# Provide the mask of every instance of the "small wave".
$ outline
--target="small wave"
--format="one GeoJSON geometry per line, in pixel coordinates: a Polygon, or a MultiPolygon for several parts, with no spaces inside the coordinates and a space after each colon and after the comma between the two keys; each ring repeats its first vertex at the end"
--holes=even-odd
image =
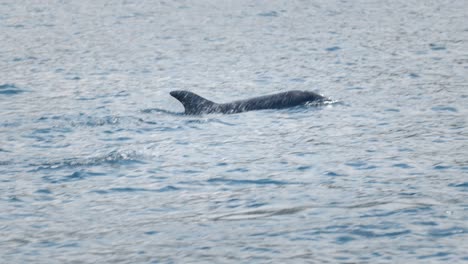
{"type": "Polygon", "coordinates": [[[0,85],[0,94],[7,95],[13,95],[18,94],[23,92],[25,91],[21,89],[16,86],[17,85],[11,84],[4,84],[0,85]]]}
{"type": "Polygon", "coordinates": [[[42,177],[42,179],[50,183],[60,183],[76,181],[82,180],[87,178],[107,175],[103,173],[98,173],[86,171],[76,171],[69,175],[63,176],[64,177],[50,176],[46,176],[42,177]]]}
{"type": "Polygon", "coordinates": [[[457,108],[449,106],[445,106],[439,105],[440,106],[435,106],[430,109],[437,112],[458,112],[457,108]]]}
{"type": "Polygon", "coordinates": [[[266,12],[258,13],[257,16],[266,17],[278,17],[279,15],[280,14],[276,11],[268,11],[270,12],[266,12]]]}
{"type": "Polygon", "coordinates": [[[140,155],[133,151],[126,151],[116,150],[107,154],[100,156],[89,158],[71,158],[58,161],[47,162],[39,165],[35,164],[30,165],[33,166],[38,167],[32,171],[56,169],[69,168],[84,167],[88,167],[101,165],[105,164],[118,165],[126,165],[136,163],[145,163],[141,159],[140,155]]]}
{"type": "Polygon", "coordinates": [[[145,113],[158,113],[170,115],[177,116],[183,116],[186,114],[182,112],[175,112],[163,109],[155,108],[150,108],[148,109],[144,109],[140,110],[140,112],[145,113]]]}
{"type": "Polygon", "coordinates": [[[468,182],[464,182],[462,183],[456,183],[458,184],[453,183],[448,185],[450,187],[464,188],[468,188],[468,182]]]}
{"type": "Polygon", "coordinates": [[[123,117],[117,116],[110,116],[98,117],[90,116],[82,114],[77,115],[79,116],[46,116],[40,117],[37,121],[41,122],[44,121],[57,123],[55,124],[59,126],[63,126],[65,124],[59,124],[62,122],[66,123],[73,127],[85,127],[87,126],[91,127],[95,127],[109,125],[116,125],[122,122],[123,117]]]}
{"type": "Polygon", "coordinates": [[[185,124],[189,125],[192,124],[198,124],[213,123],[217,123],[229,126],[235,126],[235,124],[229,123],[216,118],[201,118],[197,119],[191,119],[185,120],[185,124]]]}
{"type": "Polygon", "coordinates": [[[298,213],[310,207],[306,206],[301,206],[299,207],[284,208],[276,209],[266,209],[254,210],[237,213],[228,214],[220,216],[213,218],[214,221],[225,220],[236,220],[255,219],[274,216],[283,215],[288,215],[298,213]]]}
{"type": "Polygon", "coordinates": [[[10,161],[0,161],[0,166],[12,165],[11,164],[13,163],[10,161]]]}
{"type": "Polygon", "coordinates": [[[365,226],[358,226],[358,228],[351,230],[349,230],[349,234],[363,237],[368,238],[390,237],[394,237],[409,234],[412,232],[410,230],[406,229],[400,231],[386,232],[377,232],[370,230],[368,230],[369,228],[365,226]]]}
{"type": "Polygon", "coordinates": [[[4,149],[0,148],[0,152],[11,152],[11,151],[4,149]]]}
{"type": "Polygon", "coordinates": [[[280,185],[295,184],[299,184],[297,183],[292,183],[284,181],[280,181],[268,179],[248,180],[229,179],[221,178],[212,178],[207,181],[210,183],[222,183],[230,185],[241,185],[246,184],[267,185],[280,185]]]}
{"type": "Polygon", "coordinates": [[[447,252],[437,252],[439,253],[425,255],[419,256],[418,255],[418,259],[423,259],[434,258],[438,258],[445,257],[451,255],[451,253],[447,252]]]}
{"type": "Polygon", "coordinates": [[[460,235],[468,233],[468,230],[462,227],[451,227],[453,228],[443,229],[434,229],[429,232],[429,235],[435,237],[446,237],[456,235],[460,235]]]}
{"type": "Polygon", "coordinates": [[[92,192],[100,194],[118,193],[135,192],[163,192],[174,191],[179,190],[179,188],[170,185],[157,189],[140,188],[130,187],[126,187],[112,188],[105,190],[93,190],[92,192]]]}

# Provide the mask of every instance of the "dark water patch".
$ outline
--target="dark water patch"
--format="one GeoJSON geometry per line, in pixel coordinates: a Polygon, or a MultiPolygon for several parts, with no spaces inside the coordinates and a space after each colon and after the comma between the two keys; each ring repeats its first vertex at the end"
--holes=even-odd
{"type": "Polygon", "coordinates": [[[311,169],[313,167],[311,166],[300,166],[296,169],[299,171],[306,171],[311,169]]]}
{"type": "Polygon", "coordinates": [[[203,172],[204,171],[199,170],[188,169],[184,170],[179,171],[183,174],[199,174],[203,172]]]}
{"type": "Polygon", "coordinates": [[[371,238],[388,237],[396,237],[408,234],[412,233],[411,232],[410,230],[404,230],[400,231],[390,232],[379,233],[365,229],[363,229],[359,228],[359,229],[352,230],[351,229],[350,234],[359,236],[367,238],[371,238]]]}
{"type": "MultiPolygon", "coordinates": [[[[367,202],[351,205],[342,207],[345,208],[351,209],[356,208],[369,208],[373,207],[387,204],[392,203],[389,201],[370,201],[372,202],[367,202]]],[[[338,207],[335,203],[331,203],[330,206],[331,207],[338,207]]]]}
{"type": "Polygon", "coordinates": [[[441,229],[434,229],[430,231],[429,232],[428,234],[433,237],[446,237],[456,235],[465,234],[468,232],[465,228],[459,227],[451,227],[453,228],[441,229]]]}
{"type": "Polygon", "coordinates": [[[436,107],[432,107],[431,110],[438,112],[458,112],[458,111],[455,107],[445,106],[434,106],[436,107]]]}
{"type": "Polygon", "coordinates": [[[83,96],[79,97],[75,100],[82,101],[91,101],[99,99],[104,97],[105,96],[90,97],[86,97],[83,96]]]}
{"type": "Polygon", "coordinates": [[[35,246],[40,248],[44,248],[55,247],[59,244],[57,242],[46,240],[43,241],[37,242],[35,246]]]}
{"type": "Polygon", "coordinates": [[[26,91],[19,88],[15,85],[13,84],[3,84],[1,85],[0,86],[0,95],[14,95],[25,92],[26,91]]]}
{"type": "Polygon", "coordinates": [[[114,97],[127,97],[131,94],[127,91],[123,90],[124,91],[120,91],[115,94],[114,97]]]}
{"type": "Polygon", "coordinates": [[[437,253],[428,255],[418,256],[418,259],[422,259],[437,258],[445,257],[450,255],[450,253],[446,252],[439,252],[437,253]]]}
{"type": "Polygon", "coordinates": [[[245,168],[236,168],[234,169],[230,169],[225,172],[227,172],[231,173],[236,172],[244,173],[249,171],[249,169],[245,168]]]}
{"type": "Polygon", "coordinates": [[[306,80],[304,78],[293,78],[288,81],[293,82],[304,83],[306,80]]]}
{"type": "Polygon", "coordinates": [[[441,165],[435,165],[433,168],[433,169],[438,170],[446,170],[451,168],[451,166],[441,165]]]}
{"type": "Polygon", "coordinates": [[[203,40],[210,42],[221,42],[226,40],[226,38],[224,37],[205,37],[203,40]]]}
{"type": "Polygon", "coordinates": [[[130,187],[126,187],[112,188],[104,190],[94,190],[90,192],[92,192],[100,194],[121,193],[127,193],[148,192],[156,192],[160,193],[163,192],[176,191],[180,189],[171,185],[169,185],[162,188],[156,189],[140,188],[130,187]]]}
{"type": "Polygon", "coordinates": [[[367,212],[361,216],[360,217],[362,218],[379,217],[387,217],[393,215],[403,215],[407,214],[411,215],[420,214],[421,212],[428,211],[432,210],[432,206],[422,205],[418,207],[408,208],[404,208],[393,210],[379,210],[381,209],[372,210],[369,212],[367,212]]]}
{"type": "Polygon", "coordinates": [[[436,51],[444,50],[447,48],[444,45],[435,43],[430,43],[429,45],[430,49],[436,51]]]}
{"type": "Polygon", "coordinates": [[[59,133],[68,133],[72,131],[72,130],[68,128],[58,127],[53,127],[51,128],[40,128],[36,129],[32,132],[33,136],[35,134],[42,134],[59,133]]]}
{"type": "Polygon", "coordinates": [[[366,162],[362,161],[356,161],[354,162],[349,162],[344,164],[351,167],[352,167],[358,170],[368,170],[377,168],[376,166],[372,165],[368,165],[366,162]]]}
{"type": "Polygon", "coordinates": [[[329,47],[325,49],[326,51],[330,52],[337,51],[341,49],[339,46],[331,46],[333,47],[329,47]]]}
{"type": "Polygon", "coordinates": [[[278,17],[279,15],[280,14],[276,11],[268,11],[270,12],[266,12],[258,13],[257,16],[266,17],[278,17]]]}
{"type": "Polygon", "coordinates": [[[411,192],[401,192],[397,194],[401,195],[399,196],[403,196],[410,197],[417,196],[418,194],[419,193],[411,192]]]}
{"type": "Polygon", "coordinates": [[[0,123],[0,127],[11,128],[19,127],[22,124],[18,121],[5,121],[0,123]]]}
{"type": "Polygon", "coordinates": [[[437,222],[431,221],[417,221],[419,222],[414,222],[413,224],[425,226],[437,226],[438,224],[437,222]]]}
{"type": "Polygon", "coordinates": [[[14,62],[18,62],[32,60],[37,60],[37,58],[32,56],[27,56],[29,57],[17,57],[13,58],[12,62],[13,61],[14,62]]]}
{"type": "Polygon", "coordinates": [[[48,189],[39,189],[35,191],[37,192],[35,193],[44,194],[51,194],[52,192],[48,189]]]}
{"type": "MultiPolygon", "coordinates": [[[[10,161],[4,160],[6,161],[0,161],[0,166],[4,166],[14,164],[12,163],[14,162],[10,161]]],[[[8,151],[0,151],[1,152],[10,152],[8,151]]]]}
{"type": "Polygon", "coordinates": [[[302,211],[308,208],[309,207],[302,206],[304,207],[297,207],[278,209],[265,209],[249,211],[231,214],[228,214],[216,217],[213,218],[214,221],[225,220],[238,220],[253,219],[257,219],[267,217],[286,215],[294,214],[302,211]]]}
{"type": "Polygon", "coordinates": [[[268,205],[266,204],[268,203],[263,203],[253,202],[255,203],[251,203],[246,206],[249,208],[258,208],[264,206],[268,205]]]}
{"type": "Polygon", "coordinates": [[[107,191],[110,192],[149,192],[154,191],[154,190],[143,188],[137,188],[127,187],[124,187],[120,188],[112,188],[107,191]]]}
{"type": "Polygon", "coordinates": [[[142,119],[140,119],[141,122],[149,125],[158,125],[159,123],[155,121],[151,121],[142,119]]]}
{"type": "Polygon", "coordinates": [[[81,77],[77,76],[69,76],[64,79],[76,81],[81,80],[81,77]]]}
{"type": "Polygon", "coordinates": [[[345,174],[336,173],[338,172],[329,171],[325,173],[326,176],[335,177],[345,176],[343,175],[345,174]]]}
{"type": "Polygon", "coordinates": [[[345,244],[347,243],[355,240],[355,238],[351,236],[340,236],[336,238],[335,241],[338,244],[345,244]]]}
{"type": "Polygon", "coordinates": [[[359,225],[354,227],[347,225],[333,225],[322,228],[316,229],[309,231],[303,232],[303,235],[310,237],[315,237],[320,235],[324,235],[337,234],[339,235],[335,242],[339,244],[346,243],[356,239],[355,237],[362,237],[371,239],[374,238],[383,238],[381,237],[393,238],[411,234],[411,230],[407,229],[392,231],[388,230],[394,229],[390,223],[384,223],[380,226],[374,225],[359,225]]]}
{"type": "Polygon", "coordinates": [[[212,183],[221,183],[229,185],[242,185],[246,184],[265,185],[282,185],[293,184],[297,184],[299,183],[294,183],[282,181],[278,181],[269,179],[247,180],[235,179],[217,178],[212,178],[208,180],[207,181],[207,182],[212,183]]]}
{"type": "Polygon", "coordinates": [[[413,168],[413,167],[405,163],[398,163],[391,166],[394,167],[405,169],[413,168]]]}
{"type": "Polygon", "coordinates": [[[398,151],[401,152],[414,152],[414,150],[410,148],[399,148],[398,151]]]}
{"type": "Polygon", "coordinates": [[[424,55],[428,54],[428,51],[426,50],[420,50],[413,52],[417,55],[424,55]]]}
{"type": "Polygon", "coordinates": [[[463,188],[465,188],[463,189],[468,188],[468,182],[464,182],[462,183],[453,183],[447,185],[450,187],[463,188]]]}
{"type": "MultiPolygon", "coordinates": [[[[105,141],[128,141],[133,139],[134,138],[128,137],[119,137],[115,138],[107,137],[100,140],[105,141]]],[[[111,134],[114,132],[108,131],[106,131],[107,134],[111,134]]]]}
{"type": "Polygon", "coordinates": [[[79,242],[73,242],[69,243],[65,243],[58,246],[56,247],[59,248],[79,248],[80,246],[79,242]]]}
{"type": "MultiPolygon", "coordinates": [[[[258,252],[262,252],[276,253],[274,254],[280,253],[280,251],[269,248],[261,247],[256,247],[249,246],[242,248],[242,251],[258,252]]],[[[267,257],[262,257],[258,256],[254,259],[259,260],[267,260],[271,258],[267,257]]]]}
{"type": "Polygon", "coordinates": [[[10,25],[6,25],[6,27],[10,28],[21,29],[25,28],[25,26],[21,24],[12,24],[10,25]]]}
{"type": "Polygon", "coordinates": [[[7,201],[10,202],[15,202],[13,203],[19,202],[23,202],[25,201],[21,199],[16,196],[11,196],[9,197],[8,197],[7,201]]]}
{"type": "Polygon", "coordinates": [[[104,176],[108,174],[102,173],[98,173],[86,171],[81,170],[83,171],[77,171],[71,174],[62,177],[54,176],[44,176],[41,178],[47,182],[56,184],[57,183],[62,183],[76,181],[83,180],[91,177],[104,176]]]}
{"type": "Polygon", "coordinates": [[[175,191],[180,189],[171,185],[168,185],[168,186],[161,188],[156,191],[161,192],[175,191]]]}
{"type": "Polygon", "coordinates": [[[195,186],[206,186],[206,181],[192,180],[185,180],[181,181],[178,181],[177,184],[180,185],[184,185],[188,187],[186,188],[191,188],[195,186]]]}

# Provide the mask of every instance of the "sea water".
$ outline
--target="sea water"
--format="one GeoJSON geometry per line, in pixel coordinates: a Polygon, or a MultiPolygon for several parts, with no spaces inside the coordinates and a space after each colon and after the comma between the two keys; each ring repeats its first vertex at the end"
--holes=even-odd
{"type": "Polygon", "coordinates": [[[148,1],[143,0],[21,1],[5,0],[0,2],[0,263],[422,263],[468,262],[468,7],[467,1],[376,1],[298,1],[148,1]],[[219,103],[291,90],[311,90],[332,98],[336,104],[220,115],[185,116],[182,105],[168,94],[173,90],[189,90],[219,103]]]}

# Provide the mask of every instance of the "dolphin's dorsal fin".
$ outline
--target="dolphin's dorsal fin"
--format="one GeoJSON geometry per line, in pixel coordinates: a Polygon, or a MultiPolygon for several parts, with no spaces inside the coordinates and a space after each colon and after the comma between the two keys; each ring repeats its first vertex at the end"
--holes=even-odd
{"type": "Polygon", "coordinates": [[[210,112],[210,108],[211,109],[217,104],[204,98],[194,93],[188,91],[178,90],[176,91],[171,91],[170,94],[172,96],[182,103],[185,109],[185,113],[188,114],[198,114],[206,112],[210,112]]]}

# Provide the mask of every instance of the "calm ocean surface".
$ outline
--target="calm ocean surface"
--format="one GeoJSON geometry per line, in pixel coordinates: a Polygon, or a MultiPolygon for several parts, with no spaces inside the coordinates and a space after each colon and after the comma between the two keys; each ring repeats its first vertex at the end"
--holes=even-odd
{"type": "Polygon", "coordinates": [[[463,0],[359,1],[221,1],[211,0],[189,1],[111,0],[50,1],[2,0],[0,10],[0,263],[468,263],[468,2],[463,0]],[[173,90],[189,90],[220,103],[295,89],[316,91],[337,101],[324,106],[259,111],[228,115],[184,116],[182,105],[168,94],[173,90]]]}

